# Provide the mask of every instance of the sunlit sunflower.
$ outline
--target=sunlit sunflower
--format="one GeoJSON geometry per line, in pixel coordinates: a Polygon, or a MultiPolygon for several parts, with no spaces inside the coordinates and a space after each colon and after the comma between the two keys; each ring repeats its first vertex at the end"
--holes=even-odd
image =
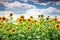
{"type": "Polygon", "coordinates": [[[23,20],[24,19],[20,18],[19,17],[18,22],[22,23],[20,22],[23,22],[23,20]]]}
{"type": "Polygon", "coordinates": [[[30,26],[26,26],[28,27],[25,29],[30,30],[31,29],[30,26]]]}
{"type": "Polygon", "coordinates": [[[1,16],[0,19],[1,21],[1,16]]]}
{"type": "Polygon", "coordinates": [[[60,29],[60,24],[56,24],[55,27],[56,29],[60,29]]]}
{"type": "Polygon", "coordinates": [[[35,25],[37,22],[37,20],[34,20],[35,25]]]}
{"type": "Polygon", "coordinates": [[[16,31],[16,29],[11,29],[10,31],[11,33],[15,33],[16,31]]]}
{"type": "Polygon", "coordinates": [[[19,17],[23,19],[24,19],[24,18],[23,14],[22,16],[19,17]]]}
{"type": "Polygon", "coordinates": [[[13,13],[10,13],[10,16],[13,16],[13,13]]]}
{"type": "Polygon", "coordinates": [[[30,18],[33,18],[33,16],[30,16],[30,18]]]}
{"type": "Polygon", "coordinates": [[[28,17],[27,22],[31,22],[31,18],[29,18],[28,17]]]}
{"type": "Polygon", "coordinates": [[[7,18],[4,16],[2,16],[1,19],[2,21],[6,21],[7,18]]]}
{"type": "Polygon", "coordinates": [[[54,23],[55,22],[58,22],[58,18],[53,18],[54,23]]]}

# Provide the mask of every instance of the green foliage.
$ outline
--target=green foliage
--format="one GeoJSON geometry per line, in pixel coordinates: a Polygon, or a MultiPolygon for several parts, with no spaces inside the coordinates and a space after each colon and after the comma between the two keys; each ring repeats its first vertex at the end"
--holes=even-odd
{"type": "Polygon", "coordinates": [[[26,19],[23,19],[23,22],[17,22],[18,20],[17,21],[15,20],[14,22],[13,17],[9,17],[11,18],[6,21],[4,21],[0,20],[0,23],[2,23],[0,27],[0,40],[60,40],[60,29],[56,29],[55,26],[55,24],[60,24],[59,22],[55,22],[51,19],[53,18],[49,18],[49,20],[46,20],[46,18],[39,16],[37,20],[37,23],[34,23],[34,20],[36,19],[32,19],[32,21],[28,22],[27,23],[26,19]]]}

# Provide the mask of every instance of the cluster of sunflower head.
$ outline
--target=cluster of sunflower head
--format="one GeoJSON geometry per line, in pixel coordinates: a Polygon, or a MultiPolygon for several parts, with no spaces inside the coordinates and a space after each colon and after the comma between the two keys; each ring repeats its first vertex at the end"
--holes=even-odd
{"type": "Polygon", "coordinates": [[[32,23],[37,23],[37,20],[35,20],[34,21],[33,16],[28,17],[30,18],[25,19],[25,16],[23,15],[19,17],[18,17],[16,21],[20,23],[26,22],[29,23],[34,22],[32,23]]]}
{"type": "MultiPolygon", "coordinates": [[[[36,24],[38,24],[36,23],[40,21],[37,20],[33,19],[33,16],[30,16],[30,18],[24,19],[24,16],[23,15],[21,16],[18,18],[17,17],[17,22],[22,23],[24,20],[29,23],[30,22],[36,24]]],[[[49,22],[50,21],[54,22],[56,24],[55,27],[56,29],[60,29],[60,23],[57,23],[60,22],[59,20],[58,22],[58,20],[57,16],[56,16],[50,20],[50,16],[47,16],[46,19],[43,20],[45,20],[49,22]],[[57,27],[57,25],[58,25],[58,26],[57,27]]],[[[42,20],[44,16],[42,15],[38,15],[38,20],[40,18],[41,21],[41,17],[42,18],[42,20]]]]}
{"type": "MultiPolygon", "coordinates": [[[[39,23],[39,21],[34,19],[33,16],[30,16],[30,18],[25,19],[25,17],[26,16],[22,15],[16,19],[16,22],[20,23],[24,23],[24,22],[37,24],[38,21],[39,23]]],[[[52,17],[52,20],[50,20],[50,16],[47,16],[46,19],[43,20],[47,20],[49,23],[48,19],[49,20],[55,23],[56,24],[55,27],[56,29],[60,29],[60,23],[57,22],[59,22],[57,17],[56,15],[53,19],[52,17]]],[[[3,16],[1,17],[0,18],[0,27],[2,24],[2,22],[5,22],[9,19],[4,16],[3,16]]],[[[38,15],[38,20],[40,17],[40,21],[42,17],[42,20],[44,16],[42,15],[38,15]]],[[[12,17],[13,15],[13,13],[9,13],[11,14],[8,16],[12,17]]],[[[27,27],[27,29],[30,29],[30,27],[27,27]]],[[[15,31],[14,30],[14,32],[15,32],[15,31]]]]}
{"type": "MultiPolygon", "coordinates": [[[[46,28],[47,29],[47,32],[50,27],[53,27],[51,29],[53,28],[55,30],[56,29],[56,30],[60,30],[60,21],[59,22],[57,16],[54,17],[54,18],[50,18],[50,16],[48,16],[46,18],[44,18],[44,15],[38,15],[38,18],[36,19],[33,18],[33,16],[31,16],[29,18],[25,19],[25,16],[24,15],[22,15],[15,20],[14,22],[11,18],[12,22],[9,22],[11,20],[5,17],[5,16],[2,16],[0,17],[0,29],[1,29],[1,26],[3,30],[10,32],[10,33],[16,33],[18,30],[19,32],[23,30],[25,31],[27,30],[28,31],[34,30],[35,31],[35,30],[39,30],[39,31],[42,30],[46,28]],[[15,24],[15,23],[17,23],[15,24]],[[51,26],[51,25],[53,25],[51,26]],[[14,26],[16,26],[14,27],[14,26]],[[37,29],[37,28],[39,28],[37,29]],[[36,29],[34,30],[34,29],[36,29]],[[6,26],[6,27],[5,27],[6,26]],[[3,28],[4,27],[4,28],[3,28]],[[5,30],[6,29],[6,30],[5,30]]],[[[13,13],[10,13],[9,17],[12,17],[13,18],[13,13]]]]}

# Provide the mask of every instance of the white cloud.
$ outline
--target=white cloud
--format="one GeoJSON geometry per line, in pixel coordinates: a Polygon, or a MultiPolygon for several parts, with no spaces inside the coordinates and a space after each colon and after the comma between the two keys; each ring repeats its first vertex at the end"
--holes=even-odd
{"type": "Polygon", "coordinates": [[[56,5],[60,5],[60,1],[58,1],[57,0],[56,5]]]}
{"type": "Polygon", "coordinates": [[[46,9],[42,9],[42,11],[40,12],[47,14],[48,12],[48,14],[53,12],[56,11],[56,8],[50,7],[46,9]]]}
{"type": "Polygon", "coordinates": [[[6,17],[10,14],[8,13],[12,13],[12,11],[0,11],[0,16],[6,16],[6,17]]]}
{"type": "Polygon", "coordinates": [[[10,11],[13,10],[11,11],[16,10],[14,11],[20,10],[24,10],[28,9],[37,8],[35,6],[23,3],[21,3],[17,1],[16,1],[12,3],[5,2],[5,4],[3,1],[3,3],[7,8],[5,9],[10,11]]]}
{"type": "Polygon", "coordinates": [[[44,3],[46,2],[41,2],[38,0],[33,0],[34,3],[37,4],[47,6],[45,5],[49,4],[53,2],[48,2],[44,3]]]}
{"type": "MultiPolygon", "coordinates": [[[[12,12],[15,13],[15,15],[14,18],[17,18],[17,16],[20,16],[20,15],[25,15],[27,19],[29,16],[31,16],[31,15],[34,16],[34,18],[37,18],[37,17],[39,14],[42,14],[45,15],[46,17],[47,15],[52,16],[52,15],[55,16],[56,15],[58,16],[60,15],[60,10],[57,9],[53,7],[50,7],[46,9],[38,9],[35,6],[32,5],[26,4],[25,3],[20,3],[21,2],[16,1],[12,3],[9,3],[8,2],[3,4],[4,4],[7,8],[6,9],[7,11],[5,11],[4,12],[2,11],[2,12],[0,12],[1,14],[0,15],[6,15],[7,17],[8,13],[12,12]],[[19,14],[17,14],[18,13],[18,11],[23,11],[23,14],[21,14],[19,13],[19,14]],[[19,10],[14,12],[13,10],[19,10]],[[10,11],[8,11],[8,8],[10,11]],[[28,9],[27,11],[26,9],[28,9]],[[12,9],[10,10],[10,9],[12,9]],[[24,11],[26,11],[24,12],[24,11]],[[11,10],[12,10],[12,11],[11,10]]],[[[46,4],[44,4],[45,6],[46,4]]],[[[43,4],[40,4],[43,5],[43,4]]]]}
{"type": "Polygon", "coordinates": [[[20,2],[16,1],[12,3],[4,2],[3,3],[6,7],[11,8],[15,6],[18,7],[20,6],[20,2]]]}
{"type": "Polygon", "coordinates": [[[14,13],[14,16],[13,16],[15,19],[21,15],[24,15],[27,19],[29,16],[33,16],[35,19],[39,16],[37,15],[43,14],[45,17],[49,15],[50,16],[52,17],[57,16],[60,18],[59,15],[60,17],[60,10],[57,9],[52,7],[50,7],[46,9],[37,9],[37,8],[26,10],[26,12],[22,14],[17,14],[18,11],[14,11],[16,12],[12,11],[0,11],[0,16],[7,16],[8,18],[9,13],[13,12],[14,13]]]}
{"type": "Polygon", "coordinates": [[[45,17],[49,15],[50,16],[52,17],[57,16],[59,17],[60,15],[60,10],[57,9],[52,7],[50,7],[46,9],[31,9],[26,11],[26,13],[21,14],[26,16],[26,18],[27,18],[32,15],[33,17],[34,15],[34,19],[35,17],[36,19],[39,14],[41,15],[42,13],[45,17]]]}
{"type": "Polygon", "coordinates": [[[41,2],[38,0],[31,0],[36,4],[37,4],[45,6],[49,4],[54,3],[52,4],[54,7],[55,2],[41,2]]]}
{"type": "Polygon", "coordinates": [[[28,2],[28,0],[23,0],[23,2],[28,2]]]}
{"type": "Polygon", "coordinates": [[[34,16],[32,17],[37,18],[38,15],[41,14],[40,11],[40,9],[29,9],[31,10],[27,10],[26,13],[22,14],[25,15],[26,19],[27,18],[31,16],[34,16]]]}
{"type": "Polygon", "coordinates": [[[53,3],[53,6],[55,2],[47,2],[45,3],[37,3],[37,4],[46,6],[47,5],[53,3]]]}

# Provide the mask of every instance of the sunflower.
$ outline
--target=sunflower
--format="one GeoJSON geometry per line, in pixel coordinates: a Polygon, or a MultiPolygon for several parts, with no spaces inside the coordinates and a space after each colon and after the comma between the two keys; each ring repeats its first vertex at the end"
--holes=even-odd
{"type": "Polygon", "coordinates": [[[4,16],[2,16],[1,19],[2,21],[6,21],[6,17],[4,16]]]}
{"type": "Polygon", "coordinates": [[[43,15],[40,16],[43,17],[43,15]]]}
{"type": "Polygon", "coordinates": [[[40,15],[37,16],[40,17],[40,15]]]}
{"type": "Polygon", "coordinates": [[[25,29],[30,30],[31,29],[30,26],[26,26],[28,27],[25,29]]]}
{"type": "Polygon", "coordinates": [[[15,33],[16,31],[16,29],[11,29],[10,31],[11,33],[15,33]]]}
{"type": "Polygon", "coordinates": [[[22,16],[19,17],[23,19],[24,19],[24,18],[23,14],[22,16]]]}
{"type": "Polygon", "coordinates": [[[28,17],[27,22],[31,22],[31,18],[29,18],[28,17]]]}
{"type": "Polygon", "coordinates": [[[55,22],[58,22],[58,18],[53,18],[54,23],[55,22]]]}
{"type": "Polygon", "coordinates": [[[13,13],[10,13],[10,16],[13,16],[13,13]]]}
{"type": "Polygon", "coordinates": [[[56,24],[55,27],[56,29],[60,29],[60,24],[56,24]]]}
{"type": "Polygon", "coordinates": [[[23,20],[24,19],[20,18],[19,17],[18,22],[23,22],[23,20]]]}
{"type": "Polygon", "coordinates": [[[48,16],[46,19],[47,20],[49,20],[48,16]]]}
{"type": "Polygon", "coordinates": [[[46,19],[47,20],[49,20],[49,16],[50,17],[49,15],[46,19]]]}
{"type": "Polygon", "coordinates": [[[1,16],[0,19],[1,21],[1,16]]]}
{"type": "Polygon", "coordinates": [[[30,18],[33,18],[33,16],[30,16],[30,18]]]}
{"type": "Polygon", "coordinates": [[[34,20],[35,25],[37,22],[37,20],[34,20]]]}

